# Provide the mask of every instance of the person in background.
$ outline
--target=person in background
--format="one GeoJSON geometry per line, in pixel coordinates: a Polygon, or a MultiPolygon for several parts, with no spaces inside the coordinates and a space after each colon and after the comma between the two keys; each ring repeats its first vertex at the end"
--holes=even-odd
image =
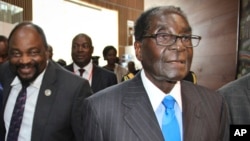
{"type": "Polygon", "coordinates": [[[97,56],[93,56],[91,57],[93,64],[96,64],[94,65],[99,66],[99,58],[101,57],[97,56]]]}
{"type": "Polygon", "coordinates": [[[128,73],[122,77],[122,81],[124,81],[134,78],[134,77],[139,71],[140,70],[136,70],[135,65],[136,64],[132,61],[129,61],[127,65],[128,69],[128,73]]]}
{"type": "Polygon", "coordinates": [[[249,125],[250,123],[250,100],[249,102],[250,94],[250,73],[249,73],[237,79],[226,84],[217,90],[223,96],[224,96],[227,102],[229,108],[230,118],[231,124],[239,125],[241,124],[245,125],[249,125]]]}
{"type": "Polygon", "coordinates": [[[0,35],[0,64],[1,64],[7,61],[8,59],[8,48],[7,39],[8,41],[7,37],[6,37],[2,35],[0,35]]]}
{"type": "Polygon", "coordinates": [[[185,78],[184,79],[184,80],[189,81],[195,84],[197,84],[197,78],[196,74],[192,71],[189,71],[185,78]]]}
{"type": "Polygon", "coordinates": [[[107,62],[107,65],[103,66],[103,68],[104,68],[111,71],[115,73],[117,78],[117,82],[120,83],[122,79],[123,76],[128,73],[127,69],[122,67],[122,66],[117,63],[117,51],[115,47],[113,46],[106,46],[103,50],[103,54],[104,60],[108,61],[107,62]]]}
{"type": "Polygon", "coordinates": [[[66,61],[62,59],[58,59],[57,63],[63,67],[67,66],[67,65],[66,61]]]}
{"type": "MultiPolygon", "coordinates": [[[[8,42],[7,44],[8,40],[7,37],[3,36],[5,35],[0,35],[0,65],[7,61],[8,59],[8,42]]],[[[2,108],[2,102],[3,88],[1,82],[0,85],[0,112],[2,108]]],[[[0,141],[3,141],[3,139],[1,139],[2,138],[4,137],[0,137],[0,139],[0,141]]]]}
{"type": "Polygon", "coordinates": [[[171,137],[170,141],[198,141],[202,140],[211,141],[229,141],[228,112],[226,103],[222,96],[215,92],[204,87],[182,80],[189,73],[193,55],[193,47],[198,46],[201,37],[192,34],[192,30],[186,16],[179,7],[169,6],[162,6],[152,8],[142,13],[135,23],[134,33],[135,39],[134,45],[136,57],[142,63],[142,69],[134,78],[103,90],[85,99],[84,103],[83,120],[83,140],[91,141],[164,141],[171,137]],[[170,110],[174,119],[168,120],[168,114],[170,110]]]}
{"type": "Polygon", "coordinates": [[[117,80],[115,74],[94,64],[93,63],[91,58],[94,50],[94,48],[92,44],[92,39],[86,34],[80,33],[73,38],[72,43],[72,47],[71,54],[73,62],[65,67],[68,70],[72,72],[77,75],[87,79],[92,88],[93,92],[96,92],[106,88],[113,85],[117,84],[117,80]]]}
{"type": "Polygon", "coordinates": [[[53,47],[50,45],[48,45],[48,55],[49,59],[53,60],[53,47]]]}
{"type": "Polygon", "coordinates": [[[0,134],[5,137],[5,141],[39,141],[81,141],[82,137],[82,128],[80,125],[82,122],[82,117],[81,113],[83,106],[83,99],[93,94],[87,80],[77,77],[49,59],[47,54],[48,46],[45,35],[41,27],[31,22],[21,22],[14,27],[8,39],[9,51],[9,61],[0,66],[0,81],[3,85],[3,112],[1,112],[0,121],[0,134]]]}

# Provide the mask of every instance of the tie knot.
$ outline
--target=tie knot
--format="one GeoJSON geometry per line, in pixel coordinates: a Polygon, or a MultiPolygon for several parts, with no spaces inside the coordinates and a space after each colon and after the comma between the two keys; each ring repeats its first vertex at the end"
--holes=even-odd
{"type": "Polygon", "coordinates": [[[80,68],[79,71],[80,72],[80,76],[82,76],[84,71],[86,71],[82,68],[80,68]]]}
{"type": "Polygon", "coordinates": [[[27,82],[22,82],[22,89],[25,89],[31,84],[27,82]]]}
{"type": "Polygon", "coordinates": [[[168,95],[170,96],[166,96],[163,100],[162,102],[166,109],[173,109],[174,107],[175,100],[172,96],[168,95]]]}

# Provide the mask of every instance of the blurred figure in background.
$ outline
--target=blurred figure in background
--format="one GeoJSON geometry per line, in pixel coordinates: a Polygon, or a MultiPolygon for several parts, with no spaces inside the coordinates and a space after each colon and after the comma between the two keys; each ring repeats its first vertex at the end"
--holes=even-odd
{"type": "Polygon", "coordinates": [[[57,63],[63,67],[65,67],[67,65],[66,61],[62,59],[58,59],[57,63]]]}
{"type": "Polygon", "coordinates": [[[192,71],[189,71],[185,78],[183,79],[189,81],[195,84],[197,84],[197,78],[196,74],[192,71]]]}
{"type": "Polygon", "coordinates": [[[0,64],[5,63],[3,62],[7,61],[8,57],[8,48],[7,39],[8,41],[7,37],[6,37],[2,35],[0,35],[0,64]]]}
{"type": "Polygon", "coordinates": [[[52,59],[53,57],[53,47],[50,45],[48,45],[48,51],[47,49],[49,59],[54,60],[52,59]]]}
{"type": "Polygon", "coordinates": [[[99,66],[99,58],[101,57],[97,56],[93,56],[91,57],[93,64],[94,64],[98,66],[99,66]]]}
{"type": "Polygon", "coordinates": [[[107,61],[107,65],[103,66],[103,68],[104,68],[115,73],[117,78],[117,82],[120,83],[122,79],[123,76],[127,74],[127,72],[128,72],[126,68],[122,67],[121,65],[117,63],[119,59],[118,57],[117,59],[117,51],[115,47],[113,46],[106,46],[103,51],[103,55],[104,59],[105,60],[107,61]]]}
{"type": "MultiPolygon", "coordinates": [[[[3,36],[5,35],[0,35],[0,65],[7,61],[8,59],[8,42],[7,44],[8,40],[7,37],[3,36]]],[[[0,111],[2,108],[2,102],[3,88],[1,82],[0,84],[0,111]]],[[[1,139],[4,137],[0,137],[0,141],[2,141],[1,139]]]]}
{"type": "Polygon", "coordinates": [[[128,69],[128,73],[122,77],[122,81],[124,81],[134,78],[134,77],[137,73],[138,72],[140,71],[136,69],[135,64],[133,61],[129,61],[127,65],[128,69]]]}
{"type": "Polygon", "coordinates": [[[88,80],[94,93],[95,92],[96,92],[106,88],[113,85],[117,84],[117,82],[116,75],[112,72],[98,66],[92,62],[92,56],[94,49],[92,42],[92,40],[87,34],[81,33],[74,37],[72,41],[71,54],[73,62],[65,67],[68,70],[79,76],[88,80]]]}

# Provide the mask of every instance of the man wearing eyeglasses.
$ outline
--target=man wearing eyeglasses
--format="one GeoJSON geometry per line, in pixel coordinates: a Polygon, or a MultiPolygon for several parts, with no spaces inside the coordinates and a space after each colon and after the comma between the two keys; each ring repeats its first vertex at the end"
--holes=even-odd
{"type": "Polygon", "coordinates": [[[135,40],[134,44],[136,56],[143,66],[142,70],[132,79],[99,92],[94,95],[87,98],[84,103],[83,123],[84,129],[83,140],[102,141],[203,141],[228,141],[229,132],[228,125],[228,111],[223,97],[211,90],[184,80],[182,79],[186,76],[190,69],[193,53],[193,47],[197,47],[202,37],[192,34],[192,30],[185,15],[180,8],[172,6],[162,6],[153,8],[146,11],[137,19],[134,32],[135,40]]]}

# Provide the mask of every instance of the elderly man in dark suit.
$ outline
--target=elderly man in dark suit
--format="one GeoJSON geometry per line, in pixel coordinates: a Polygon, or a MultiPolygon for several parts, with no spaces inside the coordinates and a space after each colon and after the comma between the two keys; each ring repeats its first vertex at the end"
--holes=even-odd
{"type": "Polygon", "coordinates": [[[72,43],[72,50],[71,54],[73,62],[67,66],[65,68],[70,71],[77,75],[78,75],[88,80],[90,84],[93,91],[94,92],[96,92],[106,88],[113,85],[117,84],[117,82],[116,75],[112,72],[100,67],[93,63],[91,59],[94,49],[91,38],[86,34],[80,33],[73,38],[72,43]]]}
{"type": "Polygon", "coordinates": [[[81,113],[83,100],[92,93],[91,89],[87,80],[81,78],[69,72],[62,68],[56,63],[48,59],[48,47],[43,30],[37,25],[30,22],[22,22],[15,27],[10,34],[8,43],[9,45],[9,61],[2,65],[0,69],[0,83],[3,84],[3,99],[4,105],[1,120],[1,134],[5,136],[6,141],[16,140],[21,141],[80,141],[82,138],[82,129],[80,125],[82,122],[82,117],[81,113]]]}
{"type": "Polygon", "coordinates": [[[135,27],[135,41],[134,46],[137,59],[141,61],[143,67],[141,71],[132,79],[108,88],[97,93],[85,99],[83,116],[84,136],[83,140],[90,141],[167,141],[201,141],[228,141],[229,134],[228,121],[228,110],[225,101],[222,96],[215,92],[204,87],[183,80],[190,69],[193,53],[193,47],[197,46],[201,38],[200,36],[192,35],[192,30],[185,15],[178,7],[167,6],[157,7],[148,10],[141,15],[136,22],[135,27]]]}
{"type": "Polygon", "coordinates": [[[231,120],[231,124],[246,124],[250,125],[250,73],[249,73],[244,76],[227,84],[218,89],[218,92],[222,94],[225,98],[227,102],[229,109],[230,116],[231,120]]]}

